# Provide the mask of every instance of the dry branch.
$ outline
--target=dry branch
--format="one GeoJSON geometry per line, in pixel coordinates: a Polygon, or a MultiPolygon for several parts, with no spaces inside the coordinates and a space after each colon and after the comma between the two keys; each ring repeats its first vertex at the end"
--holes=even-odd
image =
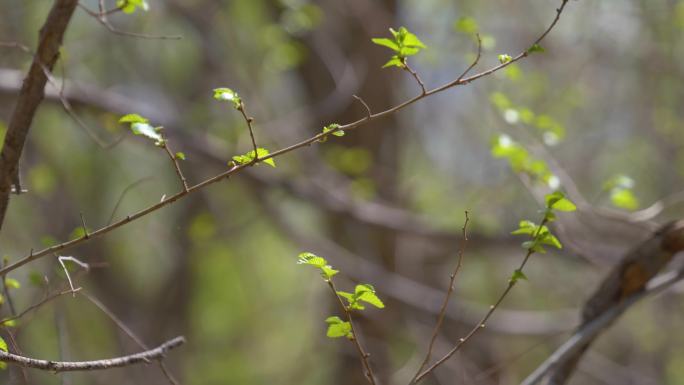
{"type": "Polygon", "coordinates": [[[44,97],[44,89],[48,79],[46,71],[51,71],[59,56],[59,52],[66,29],[75,9],[78,4],[78,0],[56,0],[40,32],[38,47],[28,73],[25,78],[9,123],[3,147],[0,156],[0,230],[3,224],[8,205],[13,182],[18,172],[18,165],[29,130],[37,109],[44,97]]]}

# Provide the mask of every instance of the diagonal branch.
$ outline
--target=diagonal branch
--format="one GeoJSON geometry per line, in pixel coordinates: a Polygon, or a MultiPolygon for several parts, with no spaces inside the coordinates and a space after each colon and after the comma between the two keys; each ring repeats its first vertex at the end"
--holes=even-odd
{"type": "Polygon", "coordinates": [[[184,337],[180,336],[168,341],[153,349],[130,355],[114,358],[90,361],[84,361],[66,362],[43,360],[17,355],[0,350],[0,361],[14,364],[25,367],[55,372],[78,371],[87,371],[100,370],[133,365],[141,363],[148,363],[152,360],[159,360],[163,359],[168,351],[177,347],[185,343],[184,337]]]}
{"type": "Polygon", "coordinates": [[[18,171],[18,165],[28,133],[37,109],[44,97],[44,89],[48,79],[44,69],[52,70],[59,56],[59,52],[66,29],[77,5],[78,0],[56,0],[40,32],[38,47],[29,71],[26,76],[15,107],[11,116],[0,156],[0,230],[4,221],[12,188],[12,183],[18,171]]]}
{"type": "MultiPolygon", "coordinates": [[[[186,196],[243,171],[247,168],[271,158],[275,158],[313,144],[326,137],[330,132],[322,132],[314,136],[259,158],[255,157],[256,161],[235,166],[223,172],[175,194],[162,201],[90,233],[89,238],[81,237],[32,253],[11,264],[0,269],[0,275],[5,274],[41,257],[78,245],[96,237],[100,236],[169,205],[186,196]]],[[[492,74],[528,56],[528,50],[526,49],[511,60],[466,78],[457,79],[418,95],[386,110],[362,118],[350,123],[339,126],[336,131],[356,129],[370,122],[393,114],[427,97],[458,86],[466,85],[474,81],[492,74]]],[[[556,16],[552,23],[534,43],[539,43],[557,23],[564,8],[569,0],[562,0],[562,4],[557,10],[556,16]]]]}

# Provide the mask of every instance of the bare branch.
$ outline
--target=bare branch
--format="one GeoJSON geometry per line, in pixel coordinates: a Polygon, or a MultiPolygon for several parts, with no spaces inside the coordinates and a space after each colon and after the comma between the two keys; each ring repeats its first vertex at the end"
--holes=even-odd
{"type": "Polygon", "coordinates": [[[78,2],[77,0],[56,0],[41,30],[37,50],[28,73],[25,79],[16,104],[9,122],[4,144],[0,153],[0,228],[2,227],[9,202],[9,196],[13,182],[18,171],[18,165],[28,133],[36,111],[44,96],[44,90],[47,80],[44,69],[52,70],[59,56],[59,52],[64,34],[78,2]]]}
{"type": "Polygon", "coordinates": [[[458,261],[450,277],[449,285],[442,305],[438,314],[438,318],[429,343],[426,355],[421,365],[414,376],[412,382],[414,382],[418,376],[426,366],[429,363],[434,346],[436,340],[444,320],[451,295],[454,289],[454,281],[462,265],[463,256],[468,242],[467,227],[469,220],[468,211],[465,211],[465,221],[462,230],[462,242],[458,252],[458,261]]]}
{"type": "Polygon", "coordinates": [[[421,89],[421,95],[426,95],[427,91],[424,83],[420,77],[415,70],[412,69],[405,60],[403,64],[405,70],[409,72],[416,81],[420,87],[421,89]]]}
{"type": "Polygon", "coordinates": [[[183,37],[179,35],[152,35],[130,32],[117,29],[110,23],[106,17],[108,15],[119,11],[120,9],[117,8],[109,10],[97,12],[91,10],[82,4],[78,3],[79,7],[85,11],[89,15],[96,19],[101,24],[112,33],[123,36],[137,38],[155,40],[179,40],[183,37]]]}
{"type": "Polygon", "coordinates": [[[176,156],[169,147],[168,142],[165,141],[162,145],[163,148],[169,157],[174,167],[176,173],[183,187],[183,191],[188,192],[188,184],[184,175],[183,174],[176,156]]]}
{"type": "Polygon", "coordinates": [[[370,108],[366,102],[360,97],[356,95],[352,95],[353,99],[354,98],[362,104],[367,112],[366,119],[371,119],[372,115],[372,113],[370,108]]]}
{"type": "Polygon", "coordinates": [[[148,363],[152,360],[159,360],[163,359],[169,350],[176,348],[185,343],[184,337],[179,336],[160,345],[159,347],[131,355],[107,359],[88,361],[63,362],[37,359],[18,355],[10,353],[0,350],[0,361],[14,364],[25,367],[54,372],[81,371],[86,371],[101,370],[119,367],[123,367],[143,363],[148,363]]]}

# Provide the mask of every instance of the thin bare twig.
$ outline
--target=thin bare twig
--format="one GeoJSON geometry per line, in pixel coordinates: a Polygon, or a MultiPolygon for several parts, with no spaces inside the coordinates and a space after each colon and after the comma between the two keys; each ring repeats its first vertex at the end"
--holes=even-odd
{"type": "MultiPolygon", "coordinates": [[[[100,301],[96,298],[88,294],[84,290],[79,293],[94,305],[104,314],[123,332],[142,349],[148,350],[149,348],[131,329],[108,308],[100,301]]],[[[174,378],[162,360],[159,360],[158,363],[162,372],[172,385],[179,385],[178,381],[174,378]]]]}
{"type": "Polygon", "coordinates": [[[366,114],[366,119],[371,119],[372,115],[371,109],[370,108],[368,104],[360,97],[356,95],[352,95],[352,97],[361,103],[364,107],[366,111],[367,115],[366,114]]]}
{"type": "Polygon", "coordinates": [[[101,370],[119,367],[123,367],[163,359],[168,351],[177,347],[185,343],[184,337],[180,336],[168,341],[153,349],[125,356],[107,359],[88,361],[63,362],[37,359],[14,354],[0,350],[0,361],[14,364],[25,367],[54,372],[79,371],[86,371],[101,370]]]}
{"type": "Polygon", "coordinates": [[[62,267],[64,271],[68,281],[70,287],[74,297],[76,296],[76,288],[74,288],[73,283],[68,270],[64,262],[69,261],[75,263],[80,266],[88,272],[90,270],[90,266],[87,264],[72,256],[59,256],[58,261],[62,267]]]}
{"type": "Polygon", "coordinates": [[[457,79],[457,82],[461,80],[478,64],[481,57],[482,51],[482,42],[479,33],[476,34],[477,44],[477,53],[475,58],[471,64],[464,71],[457,79]]]}
{"type": "Polygon", "coordinates": [[[59,297],[67,294],[71,294],[77,292],[81,290],[80,288],[73,290],[66,290],[59,292],[53,294],[46,297],[40,301],[30,306],[18,314],[14,316],[0,320],[0,324],[7,323],[5,322],[16,320],[21,318],[27,314],[39,308],[49,302],[59,297]]]}
{"type": "MultiPolygon", "coordinates": [[[[507,287],[505,289],[494,304],[490,306],[489,310],[473,329],[463,337],[459,339],[459,341],[451,350],[429,367],[414,378],[410,383],[414,384],[420,381],[451,357],[455,353],[460,350],[462,346],[481,330],[485,328],[487,322],[494,312],[507,296],[508,294],[516,284],[517,280],[513,279],[509,279],[507,287]]],[[[530,257],[534,252],[532,248],[530,247],[518,268],[517,271],[522,272],[530,257]]],[[[548,221],[547,216],[545,215],[532,239],[538,239],[540,233],[548,221]]]]}
{"type": "Polygon", "coordinates": [[[370,354],[366,352],[359,341],[359,337],[355,329],[351,311],[344,303],[342,299],[337,292],[337,291],[331,278],[327,282],[329,287],[335,296],[350,325],[352,336],[351,340],[356,348],[357,351],[364,369],[364,375],[371,385],[376,385],[375,378],[369,362],[370,354]]]}
{"type": "Polygon", "coordinates": [[[408,64],[406,60],[404,60],[403,67],[405,70],[409,72],[416,81],[420,87],[421,89],[421,95],[426,95],[427,91],[424,83],[420,77],[415,70],[412,69],[408,64]]]}
{"type": "MultiPolygon", "coordinates": [[[[256,162],[251,162],[235,166],[221,173],[189,187],[187,191],[182,191],[173,195],[162,201],[90,233],[90,238],[100,236],[169,205],[188,195],[227,178],[242,171],[256,162]]],[[[453,87],[464,85],[498,71],[519,60],[528,56],[527,49],[510,61],[463,79],[452,81],[407,100],[386,110],[341,126],[336,130],[350,130],[358,128],[371,121],[391,115],[431,95],[436,94],[453,87]]],[[[0,275],[16,269],[36,259],[77,245],[87,241],[83,236],[36,252],[22,258],[14,263],[0,269],[0,275]]],[[[322,132],[309,138],[261,157],[255,161],[258,162],[277,157],[304,147],[309,146],[327,136],[330,132],[322,132]]],[[[551,25],[547,28],[542,36],[546,36],[551,29],[555,26],[568,0],[563,0],[555,18],[551,25]]],[[[536,44],[542,39],[537,39],[536,44]]]]}
{"type": "Polygon", "coordinates": [[[86,12],[86,13],[94,18],[107,29],[111,32],[118,35],[136,38],[156,40],[178,40],[182,39],[182,36],[176,35],[151,35],[120,30],[113,26],[106,17],[108,15],[119,11],[121,9],[113,9],[102,12],[96,12],[79,3],[78,6],[86,12]]]}
{"type": "Polygon", "coordinates": [[[249,132],[252,145],[253,146],[254,156],[252,163],[255,163],[259,161],[258,152],[257,150],[258,148],[255,137],[254,132],[252,125],[254,119],[247,114],[244,103],[241,101],[237,109],[243,117],[247,125],[249,132]]]}
{"type": "Polygon", "coordinates": [[[454,283],[456,276],[460,270],[462,265],[463,255],[467,246],[468,239],[467,234],[467,227],[469,220],[469,216],[468,211],[465,211],[465,220],[462,229],[462,242],[458,252],[458,258],[456,266],[450,276],[450,281],[444,300],[440,309],[435,327],[431,336],[426,355],[421,365],[415,374],[411,382],[415,382],[418,376],[427,365],[429,363],[434,346],[436,340],[444,320],[451,295],[454,289],[454,283]]]}
{"type": "Polygon", "coordinates": [[[87,228],[84,217],[82,212],[79,213],[80,216],[82,227],[84,234],[83,236],[87,239],[89,236],[87,228]]]}
{"type": "Polygon", "coordinates": [[[107,222],[107,225],[110,225],[118,209],[127,193],[134,188],[140,184],[147,181],[151,180],[153,178],[148,176],[135,181],[126,187],[121,193],[113,209],[107,222]]]}
{"type": "Polygon", "coordinates": [[[168,142],[164,142],[161,147],[163,147],[165,151],[169,157],[174,167],[176,173],[183,187],[183,191],[188,192],[188,184],[185,177],[182,172],[177,158],[169,147],[168,142]]]}

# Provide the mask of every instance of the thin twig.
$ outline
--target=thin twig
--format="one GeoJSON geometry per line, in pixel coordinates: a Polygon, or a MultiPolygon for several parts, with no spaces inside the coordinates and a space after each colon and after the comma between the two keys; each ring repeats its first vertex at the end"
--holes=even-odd
{"type": "MultiPolygon", "coordinates": [[[[494,312],[507,296],[508,294],[516,284],[517,280],[513,279],[509,279],[507,287],[505,289],[494,304],[490,306],[489,310],[470,332],[463,337],[459,339],[459,341],[451,350],[421,373],[417,375],[411,383],[414,384],[420,381],[451,357],[455,353],[460,350],[462,346],[481,330],[485,328],[487,322],[494,312]]],[[[532,247],[530,247],[518,268],[517,271],[522,272],[530,257],[534,252],[532,247]]],[[[545,215],[533,237],[536,240],[539,236],[542,230],[548,221],[547,216],[545,215]]]]}
{"type": "Polygon", "coordinates": [[[147,363],[152,360],[158,360],[163,359],[168,351],[177,347],[185,343],[184,337],[179,336],[160,345],[159,347],[138,353],[125,356],[107,359],[88,361],[63,362],[37,359],[18,355],[10,353],[0,350],[0,361],[14,364],[25,367],[54,372],[103,370],[112,368],[129,366],[141,363],[147,363]]]}
{"type": "Polygon", "coordinates": [[[451,295],[454,289],[454,283],[456,276],[460,270],[462,265],[463,255],[467,246],[468,239],[467,234],[467,227],[469,220],[469,216],[468,211],[465,211],[465,221],[462,230],[462,243],[458,253],[458,261],[453,271],[450,276],[450,282],[442,305],[438,314],[438,318],[429,343],[426,355],[415,375],[411,382],[413,383],[425,367],[429,363],[434,346],[436,340],[444,320],[451,295]]]}
{"type": "Polygon", "coordinates": [[[424,83],[420,77],[415,70],[412,69],[405,60],[404,61],[403,65],[405,70],[409,72],[416,81],[420,87],[421,89],[421,95],[426,95],[427,91],[424,83]]]}
{"type": "MultiPolygon", "coordinates": [[[[188,190],[179,192],[165,200],[129,215],[118,221],[110,224],[90,233],[90,238],[100,236],[169,205],[191,193],[198,191],[212,184],[216,183],[242,171],[255,163],[247,163],[238,165],[188,188],[188,190]]],[[[527,56],[527,49],[510,61],[466,78],[455,80],[407,100],[386,110],[344,125],[340,125],[338,130],[350,130],[355,129],[369,122],[395,113],[426,97],[454,87],[464,85],[498,71],[527,56]]],[[[36,259],[80,244],[88,240],[82,237],[49,247],[24,257],[14,263],[0,269],[0,275],[16,269],[36,259]]],[[[322,132],[314,136],[259,158],[258,162],[277,157],[304,147],[309,146],[327,136],[330,132],[322,132]]],[[[557,11],[557,15],[550,27],[544,32],[543,37],[556,25],[558,19],[568,0],[564,0],[561,6],[557,11]]],[[[537,38],[536,43],[541,40],[537,38]]]]}
{"type": "Polygon", "coordinates": [[[110,225],[118,209],[127,193],[132,189],[138,185],[154,178],[148,176],[135,181],[126,187],[121,193],[113,209],[107,222],[107,225],[110,225]]]}
{"type": "Polygon", "coordinates": [[[79,212],[82,225],[83,233],[84,231],[84,236],[86,239],[90,237],[89,236],[87,228],[84,217],[82,212],[79,212]]]}
{"type": "Polygon", "coordinates": [[[58,261],[62,267],[64,271],[68,281],[70,287],[74,297],[76,296],[76,288],[74,288],[73,283],[68,270],[64,262],[66,261],[70,261],[77,264],[87,271],[90,271],[90,266],[86,263],[83,262],[72,256],[59,256],[58,261]]]}
{"type": "MultiPolygon", "coordinates": [[[[108,308],[100,301],[97,298],[93,297],[84,291],[81,291],[80,294],[94,305],[104,314],[123,332],[142,349],[148,350],[149,348],[131,329],[108,308]]],[[[159,360],[158,362],[162,372],[172,385],[179,385],[178,381],[174,378],[162,360],[159,360]]]]}
{"type": "Polygon", "coordinates": [[[178,40],[182,39],[182,36],[176,35],[151,35],[120,30],[111,25],[111,23],[104,17],[108,14],[116,13],[118,10],[114,9],[99,13],[91,10],[82,4],[79,3],[78,6],[95,19],[106,28],[111,32],[118,35],[136,38],[156,40],[178,40]]]}
{"type": "Polygon", "coordinates": [[[253,146],[254,156],[252,163],[255,163],[259,161],[258,154],[258,150],[257,152],[258,147],[256,141],[252,124],[254,119],[247,114],[244,103],[241,101],[237,109],[243,117],[247,125],[249,132],[252,145],[253,146]]]}
{"type": "Polygon", "coordinates": [[[167,142],[163,142],[162,146],[169,157],[171,161],[174,166],[175,171],[182,185],[184,191],[187,192],[188,190],[188,184],[185,177],[182,172],[177,157],[174,155],[167,142]]]}
{"type": "Polygon", "coordinates": [[[82,289],[80,288],[73,290],[66,290],[59,292],[53,294],[46,297],[40,301],[30,306],[15,316],[14,316],[0,320],[0,325],[10,321],[16,320],[21,318],[27,314],[39,308],[49,302],[59,297],[67,294],[71,294],[79,292],[82,289]]]}
{"type": "Polygon", "coordinates": [[[370,354],[366,352],[359,341],[359,337],[355,330],[354,323],[352,317],[351,311],[344,303],[342,299],[337,292],[337,291],[331,278],[327,282],[329,287],[335,296],[350,325],[352,336],[351,340],[355,346],[364,369],[364,375],[371,385],[376,385],[375,379],[369,361],[370,354]]]}
{"type": "Polygon", "coordinates": [[[476,34],[477,44],[477,53],[475,58],[471,64],[464,71],[457,79],[457,82],[461,80],[478,64],[481,57],[482,51],[482,42],[479,33],[476,34]]]}
{"type": "Polygon", "coordinates": [[[372,115],[372,114],[371,110],[368,104],[360,97],[356,95],[352,95],[352,97],[356,99],[358,101],[363,105],[365,109],[367,114],[366,117],[367,120],[371,119],[372,115]]]}

